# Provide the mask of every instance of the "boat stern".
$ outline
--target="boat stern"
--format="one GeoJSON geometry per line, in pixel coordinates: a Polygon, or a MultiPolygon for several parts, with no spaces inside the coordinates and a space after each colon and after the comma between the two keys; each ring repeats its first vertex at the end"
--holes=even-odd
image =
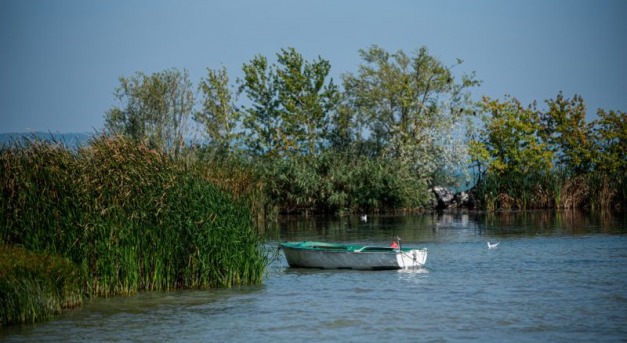
{"type": "Polygon", "coordinates": [[[397,254],[397,262],[400,269],[422,268],[426,263],[428,252],[429,251],[425,248],[421,249],[412,249],[408,251],[402,250],[397,254]]]}

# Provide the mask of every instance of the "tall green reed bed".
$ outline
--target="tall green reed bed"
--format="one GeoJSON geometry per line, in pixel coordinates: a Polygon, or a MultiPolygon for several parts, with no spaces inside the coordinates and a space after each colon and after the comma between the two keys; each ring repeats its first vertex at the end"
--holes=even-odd
{"type": "Polygon", "coordinates": [[[0,221],[2,245],[21,246],[30,251],[68,258],[77,268],[83,294],[90,296],[130,295],[143,290],[169,290],[187,288],[208,288],[261,283],[268,257],[260,249],[261,238],[254,229],[248,204],[241,200],[236,200],[204,179],[190,174],[185,165],[164,154],[122,138],[101,137],[74,152],[62,147],[38,141],[32,141],[2,149],[0,153],[0,221]]]}
{"type": "Polygon", "coordinates": [[[525,210],[529,209],[572,208],[626,210],[627,206],[627,175],[611,175],[606,173],[595,171],[580,175],[568,175],[559,171],[535,175],[523,175],[519,174],[495,175],[487,172],[473,190],[482,208],[486,210],[511,209],[525,210]]]}
{"type": "Polygon", "coordinates": [[[265,196],[264,191],[265,183],[258,169],[242,155],[232,154],[222,154],[216,153],[210,149],[202,149],[200,150],[190,150],[186,152],[185,156],[188,167],[191,172],[207,180],[220,189],[232,195],[234,198],[248,203],[254,217],[261,221],[266,218],[266,206],[270,200],[265,196]]]}

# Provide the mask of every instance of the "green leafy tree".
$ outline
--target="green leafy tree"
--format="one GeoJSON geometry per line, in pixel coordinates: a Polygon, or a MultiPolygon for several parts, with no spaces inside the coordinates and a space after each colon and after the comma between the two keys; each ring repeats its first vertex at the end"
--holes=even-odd
{"type": "Polygon", "coordinates": [[[166,150],[178,155],[184,144],[184,137],[188,129],[187,122],[192,112],[194,101],[192,87],[187,70],[181,71],[172,69],[147,75],[139,71],[132,77],[119,77],[120,85],[116,88],[115,95],[121,106],[114,106],[105,113],[105,132],[129,136],[134,140],[144,142],[151,147],[166,150]]]}
{"type": "Polygon", "coordinates": [[[339,91],[332,79],[327,80],[332,65],[326,60],[320,58],[308,63],[295,49],[290,48],[278,54],[278,62],[281,67],[277,69],[278,96],[282,109],[282,114],[290,134],[295,136],[300,151],[312,156],[318,155],[320,146],[328,130],[329,120],[329,114],[335,110],[339,101],[339,91]]]}
{"type": "Polygon", "coordinates": [[[475,159],[483,159],[489,166],[489,171],[503,177],[509,175],[526,175],[550,171],[553,166],[553,153],[549,146],[541,137],[542,129],[540,122],[540,115],[533,103],[526,108],[515,98],[507,96],[503,101],[490,99],[484,96],[480,105],[482,110],[487,115],[483,115],[484,128],[480,135],[481,140],[472,142],[475,159]]]}
{"type": "Polygon", "coordinates": [[[595,129],[595,135],[594,139],[596,148],[598,152],[596,169],[607,174],[625,177],[627,174],[627,113],[622,111],[607,111],[600,109],[597,111],[598,119],[593,122],[595,129]]]}
{"type": "Polygon", "coordinates": [[[363,155],[356,146],[359,142],[358,137],[362,136],[357,134],[357,129],[353,121],[354,116],[350,107],[340,101],[337,110],[330,114],[330,125],[326,135],[326,139],[329,144],[329,150],[335,152],[339,152],[363,155]]]}
{"type": "Polygon", "coordinates": [[[207,77],[201,80],[199,87],[202,97],[202,109],[194,114],[194,120],[200,124],[205,129],[205,133],[217,151],[223,154],[232,152],[234,145],[241,139],[241,134],[238,130],[238,126],[240,122],[240,114],[235,104],[237,100],[235,94],[230,88],[229,79],[226,68],[215,70],[208,69],[207,77]]]}
{"type": "Polygon", "coordinates": [[[540,115],[541,124],[543,127],[541,134],[542,139],[551,146],[551,148],[555,155],[555,164],[560,170],[564,170],[570,175],[581,175],[591,170],[594,153],[593,141],[590,136],[592,128],[586,121],[586,107],[581,96],[576,95],[571,99],[566,99],[560,91],[555,100],[549,99],[546,102],[549,107],[547,112],[540,115]]]}
{"type": "MultiPolygon", "coordinates": [[[[468,124],[464,119],[473,112],[468,92],[469,88],[481,84],[471,75],[462,75],[460,82],[456,81],[451,69],[430,54],[425,47],[420,48],[413,56],[409,56],[401,50],[395,53],[390,53],[377,46],[373,46],[366,50],[359,50],[364,63],[355,74],[344,74],[343,79],[347,105],[351,109],[355,128],[355,142],[366,138],[369,142],[370,155],[396,160],[407,166],[423,177],[431,178],[447,169],[452,171],[462,166],[467,152],[463,149],[463,127],[468,124]]],[[[463,63],[459,59],[456,65],[463,63]]]]}
{"type": "Polygon", "coordinates": [[[494,100],[487,97],[483,97],[480,107],[483,113],[484,126],[477,139],[470,142],[472,158],[477,164],[482,165],[481,170],[485,170],[478,181],[476,189],[476,194],[484,207],[489,209],[502,208],[536,208],[549,206],[555,199],[554,194],[548,194],[546,181],[553,172],[553,165],[554,153],[550,145],[543,139],[544,129],[541,123],[540,113],[536,108],[535,102],[525,107],[515,98],[506,95],[505,100],[494,100]]]}
{"type": "Polygon", "coordinates": [[[240,83],[239,91],[245,93],[252,105],[243,107],[243,126],[247,130],[245,141],[248,149],[254,155],[277,155],[280,148],[286,149],[279,145],[280,127],[281,123],[280,119],[279,106],[276,94],[275,73],[268,64],[267,58],[261,55],[256,55],[248,64],[244,64],[242,68],[245,75],[244,79],[240,83]]]}
{"type": "Polygon", "coordinates": [[[243,125],[247,132],[247,145],[255,155],[270,156],[285,156],[289,154],[317,154],[328,129],[329,115],[336,107],[339,100],[339,92],[332,80],[327,81],[331,66],[329,62],[320,58],[311,62],[304,60],[303,56],[293,48],[287,48],[277,54],[278,64],[269,65],[267,58],[259,55],[243,66],[245,76],[240,85],[240,91],[245,93],[252,104],[244,107],[243,125]]]}
{"type": "Polygon", "coordinates": [[[597,113],[598,119],[593,122],[595,129],[595,144],[598,155],[596,161],[596,169],[597,173],[592,178],[597,189],[597,202],[603,206],[612,206],[616,208],[627,208],[627,113],[622,111],[606,111],[599,109],[597,113]]]}

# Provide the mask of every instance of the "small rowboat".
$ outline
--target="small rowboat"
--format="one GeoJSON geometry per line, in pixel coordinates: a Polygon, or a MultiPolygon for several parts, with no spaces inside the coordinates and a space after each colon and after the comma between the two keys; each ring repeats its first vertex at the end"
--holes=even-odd
{"type": "Polygon", "coordinates": [[[394,243],[391,247],[374,246],[351,244],[343,244],[307,241],[302,242],[285,242],[280,244],[288,263],[290,267],[336,269],[384,270],[391,269],[418,269],[425,265],[427,257],[427,248],[420,249],[401,247],[394,243]]]}

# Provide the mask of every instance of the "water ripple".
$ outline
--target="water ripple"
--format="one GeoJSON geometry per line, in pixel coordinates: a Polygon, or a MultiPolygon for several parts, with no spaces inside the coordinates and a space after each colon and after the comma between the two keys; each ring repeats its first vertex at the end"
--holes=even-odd
{"type": "MultiPolygon", "coordinates": [[[[500,244],[497,249],[487,249],[485,235],[490,229],[480,228],[484,224],[464,225],[452,222],[427,233],[416,233],[415,237],[432,236],[431,240],[421,244],[429,249],[429,262],[424,269],[374,272],[367,271],[290,269],[282,258],[274,262],[262,286],[221,290],[142,294],[132,298],[98,299],[51,322],[0,331],[0,340],[8,342],[117,342],[126,341],[149,342],[159,341],[178,342],[273,342],[310,341],[320,342],[353,341],[432,341],[557,342],[626,341],[627,334],[627,236],[623,235],[541,235],[523,235],[520,227],[506,227],[507,233],[499,237],[500,244]]],[[[379,232],[369,227],[370,240],[385,242],[390,230],[387,226],[379,232]]]]}

